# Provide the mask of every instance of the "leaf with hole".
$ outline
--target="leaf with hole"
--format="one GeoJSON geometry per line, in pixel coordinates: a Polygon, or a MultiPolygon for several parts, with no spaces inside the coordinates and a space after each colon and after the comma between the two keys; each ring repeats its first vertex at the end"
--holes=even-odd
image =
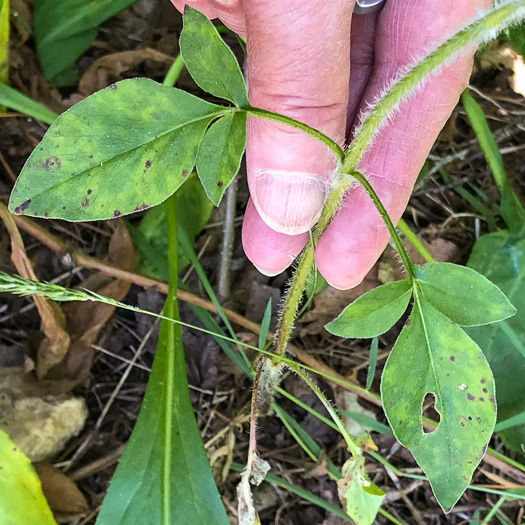
{"type": "Polygon", "coordinates": [[[5,525],[57,525],[47,502],[42,492],[40,481],[28,458],[9,437],[6,433],[0,430],[0,524],[5,525]]]}
{"type": "Polygon", "coordinates": [[[237,113],[228,114],[212,124],[206,132],[199,149],[196,164],[199,177],[209,198],[215,206],[219,205],[226,189],[238,172],[246,145],[246,131],[247,117],[246,112],[242,111],[237,113]]]}
{"type": "Polygon", "coordinates": [[[477,326],[501,321],[515,315],[516,310],[498,287],[482,275],[470,268],[448,263],[429,263],[415,269],[415,275],[422,292],[428,302],[435,308],[454,322],[463,326],[477,326]]]}
{"type": "Polygon", "coordinates": [[[98,26],[114,15],[132,5],[137,0],[37,0],[35,4],[34,17],[34,34],[37,49],[43,71],[48,80],[52,80],[58,75],[68,69],[89,47],[97,35],[98,26]]]}
{"type": "Polygon", "coordinates": [[[184,12],[184,25],[179,42],[181,54],[189,72],[197,84],[205,91],[219,98],[229,100],[240,108],[249,104],[244,79],[237,60],[230,48],[226,45],[209,19],[202,13],[186,4],[184,12]]]}
{"type": "Polygon", "coordinates": [[[79,221],[108,219],[143,210],[161,203],[185,182],[193,169],[199,146],[208,125],[215,118],[222,115],[225,109],[201,100],[185,92],[145,79],[133,79],[120,82],[94,94],[76,105],[57,119],[28,159],[11,194],[10,211],[19,214],[79,221]]]}
{"type": "MultiPolygon", "coordinates": [[[[507,295],[517,308],[517,315],[498,324],[468,329],[469,335],[481,346],[494,373],[498,406],[498,416],[501,421],[507,420],[525,411],[525,383],[522,379],[525,375],[525,295],[523,291],[525,287],[525,235],[511,234],[508,230],[481,236],[473,248],[468,265],[485,276],[499,286],[507,295]]],[[[504,440],[507,446],[518,452],[522,451],[521,447],[525,440],[525,422],[511,429],[498,432],[504,440]]]]}
{"type": "MultiPolygon", "coordinates": [[[[133,525],[140,523],[151,525],[160,525],[162,508],[162,523],[172,523],[192,525],[200,523],[227,525],[228,520],[217,490],[195,418],[189,393],[180,326],[162,320],[157,352],[145,396],[137,422],[114,476],[97,521],[97,525],[133,525]],[[171,471],[169,493],[163,493],[161,487],[161,477],[167,470],[171,471]],[[172,427],[167,429],[170,414],[172,419],[172,427]],[[174,521],[168,520],[170,512],[174,521]],[[171,389],[173,396],[168,398],[171,389]],[[165,439],[170,434],[171,440],[165,439]]],[[[169,294],[163,314],[179,320],[175,298],[169,294]]]]}
{"type": "Polygon", "coordinates": [[[401,318],[407,307],[412,294],[411,285],[407,279],[383,285],[364,294],[348,306],[336,319],[324,326],[330,333],[347,338],[372,338],[382,334],[387,331],[401,318]]]}
{"type": "Polygon", "coordinates": [[[394,434],[400,443],[408,448],[429,479],[436,498],[445,511],[449,512],[469,484],[473,473],[485,452],[495,424],[496,406],[493,378],[489,367],[479,347],[461,328],[431,306],[424,297],[416,299],[409,321],[402,331],[386,363],[382,377],[381,394],[386,415],[394,434]],[[436,397],[435,408],[442,418],[436,430],[430,433],[423,431],[422,405],[426,395],[431,393],[436,397]]]}

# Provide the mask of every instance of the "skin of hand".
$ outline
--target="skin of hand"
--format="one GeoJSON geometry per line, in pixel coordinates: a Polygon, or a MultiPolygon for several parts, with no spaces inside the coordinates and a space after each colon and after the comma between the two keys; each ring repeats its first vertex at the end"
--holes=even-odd
{"type": "MultiPolygon", "coordinates": [[[[180,11],[187,3],[212,18],[218,17],[235,32],[248,36],[248,70],[249,98],[252,105],[290,116],[320,130],[342,145],[350,141],[361,112],[379,95],[398,70],[422,56],[425,50],[444,41],[474,19],[477,10],[491,6],[491,0],[387,0],[379,14],[353,15],[355,0],[171,0],[180,11]]],[[[248,122],[247,151],[248,180],[251,197],[247,207],[243,227],[243,245],[248,258],[266,275],[277,275],[290,265],[309,239],[308,230],[318,221],[337,166],[333,157],[326,147],[302,132],[281,124],[251,117],[248,122]]],[[[467,49],[429,81],[383,127],[361,161],[358,169],[366,175],[396,225],[407,205],[414,183],[433,144],[467,84],[472,66],[473,49],[467,49]]],[[[389,241],[390,235],[371,200],[361,187],[353,187],[348,191],[336,216],[317,244],[316,263],[320,272],[333,287],[347,289],[359,284],[377,260],[389,241]]]]}

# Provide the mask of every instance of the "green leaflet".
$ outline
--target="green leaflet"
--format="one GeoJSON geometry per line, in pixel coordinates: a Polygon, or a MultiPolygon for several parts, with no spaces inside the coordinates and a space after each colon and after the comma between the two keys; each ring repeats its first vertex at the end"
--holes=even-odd
{"type": "Polygon", "coordinates": [[[389,330],[400,318],[406,310],[412,294],[411,284],[409,280],[404,280],[386,284],[369,291],[349,305],[335,320],[325,326],[328,331],[336,335],[348,338],[373,338],[389,330]]]}
{"type": "Polygon", "coordinates": [[[205,91],[219,98],[228,100],[240,108],[248,105],[248,99],[244,79],[237,61],[230,48],[226,45],[209,19],[203,14],[186,4],[184,12],[184,24],[179,43],[182,56],[189,72],[197,84],[205,91]]]}
{"type": "Polygon", "coordinates": [[[515,314],[516,310],[499,288],[485,277],[470,268],[448,263],[429,263],[415,269],[415,274],[422,292],[428,302],[455,323],[464,326],[476,326],[498,322],[515,314]]]}
{"type": "Polygon", "coordinates": [[[429,479],[438,502],[447,512],[453,507],[468,485],[475,469],[483,456],[494,428],[496,405],[492,373],[479,347],[466,334],[462,329],[432,307],[422,296],[416,299],[409,321],[402,331],[386,363],[382,379],[381,394],[387,418],[398,441],[409,449],[429,479]],[[426,393],[433,393],[436,399],[436,409],[442,417],[439,426],[431,433],[423,433],[421,408],[426,393]]]}
{"type": "Polygon", "coordinates": [[[34,34],[38,53],[43,71],[49,81],[66,70],[87,50],[96,37],[98,26],[111,17],[133,4],[137,0],[36,0],[34,14],[34,34]]]}
{"type": "Polygon", "coordinates": [[[238,171],[246,145],[246,132],[247,116],[246,111],[227,115],[211,125],[205,135],[200,147],[196,163],[198,175],[210,200],[218,207],[226,189],[232,181],[238,171]]]}
{"type": "Polygon", "coordinates": [[[0,524],[5,525],[57,525],[42,491],[40,481],[28,458],[9,437],[6,433],[0,430],[0,524]]]}
{"type": "Polygon", "coordinates": [[[23,169],[11,195],[10,210],[17,214],[81,221],[107,219],[143,210],[161,203],[182,185],[193,168],[199,146],[205,131],[211,120],[231,110],[208,103],[180,90],[162,85],[147,79],[132,79],[117,83],[88,97],[60,116],[50,128],[41,143],[32,153],[23,169]]]}
{"type": "MultiPolygon", "coordinates": [[[[499,420],[504,421],[525,411],[525,381],[521,380],[525,374],[525,234],[510,234],[508,230],[481,236],[473,249],[468,265],[497,284],[515,305],[517,309],[517,315],[496,325],[489,325],[468,330],[469,335],[481,346],[493,371],[496,384],[499,420]]],[[[499,432],[507,445],[515,451],[522,451],[521,447],[525,442],[525,423],[511,429],[499,432]]]]}

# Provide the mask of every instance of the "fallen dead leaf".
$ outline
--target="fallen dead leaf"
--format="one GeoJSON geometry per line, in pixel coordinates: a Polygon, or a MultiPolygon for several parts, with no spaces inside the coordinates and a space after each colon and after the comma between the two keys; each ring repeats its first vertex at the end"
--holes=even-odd
{"type": "Polygon", "coordinates": [[[33,464],[42,484],[42,489],[51,509],[55,513],[80,514],[89,510],[89,506],[84,496],[80,491],[74,482],[63,473],[48,462],[33,464]]]}
{"type": "Polygon", "coordinates": [[[150,60],[162,63],[169,64],[173,64],[173,57],[150,48],[135,49],[137,50],[119,52],[103,56],[94,62],[83,75],[80,81],[78,90],[83,96],[88,96],[101,89],[108,86],[117,79],[122,78],[122,74],[127,71],[136,67],[145,61],[150,60]]]}
{"type": "MultiPolygon", "coordinates": [[[[39,378],[44,377],[51,368],[63,359],[70,345],[70,338],[65,329],[66,320],[64,315],[57,303],[43,296],[33,296],[41,318],[42,330],[45,336],[38,347],[36,361],[36,374],[39,378]]],[[[11,245],[12,251],[11,258],[20,275],[28,279],[38,281],[31,262],[27,256],[20,233],[10,213],[2,202],[0,205],[0,216],[4,222],[11,238],[11,245]]]]}
{"type": "MultiPolygon", "coordinates": [[[[56,394],[70,391],[74,386],[81,383],[88,377],[94,353],[92,346],[101,330],[113,314],[116,307],[96,302],[73,302],[62,307],[66,318],[66,326],[71,338],[71,345],[64,359],[58,364],[49,370],[45,377],[38,380],[31,371],[26,377],[27,387],[32,393],[41,395],[56,394]]],[[[114,221],[116,227],[109,245],[108,256],[109,262],[127,271],[133,271],[135,267],[135,253],[132,241],[128,231],[122,220],[114,221]]],[[[80,288],[92,290],[99,294],[120,301],[127,295],[131,285],[124,281],[113,279],[102,272],[98,272],[82,282],[80,288]]]]}

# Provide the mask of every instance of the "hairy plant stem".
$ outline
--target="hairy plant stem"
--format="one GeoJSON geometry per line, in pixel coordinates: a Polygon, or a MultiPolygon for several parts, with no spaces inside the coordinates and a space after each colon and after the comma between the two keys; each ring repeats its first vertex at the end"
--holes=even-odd
{"type": "Polygon", "coordinates": [[[345,194],[354,180],[358,181],[368,193],[390,232],[410,279],[414,282],[414,274],[411,262],[400,238],[387,212],[372,186],[362,174],[358,172],[358,167],[367,149],[383,125],[392,114],[399,109],[401,103],[418,89],[430,75],[437,72],[441,65],[452,58],[468,45],[476,45],[495,36],[503,29],[519,18],[525,18],[525,0],[513,2],[504,2],[499,6],[485,13],[478,19],[430,53],[402,76],[393,82],[390,88],[366,116],[358,129],[346,155],[341,159],[338,146],[328,137],[297,121],[290,123],[288,119],[260,109],[246,108],[249,114],[289,124],[317,138],[330,147],[342,163],[342,169],[326,202],[321,217],[314,230],[314,244],[311,240],[304,249],[285,300],[280,327],[275,341],[275,355],[284,356],[293,328],[293,324],[309,273],[314,263],[314,245],[331,222],[342,202],[345,194]]]}

